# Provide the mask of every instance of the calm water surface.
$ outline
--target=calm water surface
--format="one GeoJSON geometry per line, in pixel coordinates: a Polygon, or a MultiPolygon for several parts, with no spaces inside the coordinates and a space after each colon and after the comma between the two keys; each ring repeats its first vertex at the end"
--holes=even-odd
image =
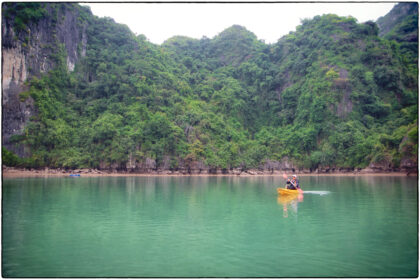
{"type": "Polygon", "coordinates": [[[311,177],[300,177],[301,185],[306,192],[303,198],[287,199],[277,196],[276,187],[285,183],[281,177],[156,177],[35,178],[3,179],[2,194],[2,272],[4,277],[418,277],[418,192],[417,178],[395,177],[311,177]]]}

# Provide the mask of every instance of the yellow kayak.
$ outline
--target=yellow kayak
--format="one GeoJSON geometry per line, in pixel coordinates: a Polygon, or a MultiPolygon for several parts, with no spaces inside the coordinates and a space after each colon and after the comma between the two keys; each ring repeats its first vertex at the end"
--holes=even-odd
{"type": "Polygon", "coordinates": [[[296,195],[300,194],[299,190],[292,190],[284,188],[277,188],[278,194],[281,195],[296,195]]]}

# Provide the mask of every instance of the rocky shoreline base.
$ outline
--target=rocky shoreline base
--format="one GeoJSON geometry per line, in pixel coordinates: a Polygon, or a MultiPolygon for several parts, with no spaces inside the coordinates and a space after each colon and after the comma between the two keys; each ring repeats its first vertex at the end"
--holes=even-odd
{"type": "Polygon", "coordinates": [[[2,177],[33,177],[56,176],[68,176],[75,174],[88,177],[105,176],[281,176],[284,174],[290,175],[295,174],[302,176],[312,176],[317,175],[326,176],[330,175],[335,176],[348,176],[369,175],[392,176],[418,176],[418,171],[416,170],[407,172],[397,171],[370,170],[366,169],[354,170],[317,170],[313,171],[301,170],[261,170],[253,169],[244,171],[239,169],[225,170],[212,170],[209,172],[208,170],[190,171],[185,170],[181,171],[161,170],[152,170],[145,172],[133,172],[113,171],[93,169],[76,169],[72,170],[68,169],[52,169],[48,168],[42,169],[25,169],[2,166],[2,177]]]}

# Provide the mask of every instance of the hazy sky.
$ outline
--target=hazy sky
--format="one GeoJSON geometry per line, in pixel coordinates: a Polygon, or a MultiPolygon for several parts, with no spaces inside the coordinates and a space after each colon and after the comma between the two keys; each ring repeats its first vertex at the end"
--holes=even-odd
{"type": "Polygon", "coordinates": [[[204,36],[211,38],[234,24],[242,25],[255,34],[258,38],[268,43],[274,43],[283,36],[296,29],[302,19],[309,18],[319,15],[332,13],[341,16],[354,16],[360,23],[370,20],[376,21],[380,17],[389,12],[396,3],[389,2],[375,3],[319,3],[270,3],[266,4],[260,3],[255,4],[247,3],[243,4],[237,3],[208,4],[200,3],[173,3],[87,3],[81,4],[90,6],[93,14],[102,17],[106,16],[113,18],[116,22],[126,24],[136,35],[143,34],[152,42],[158,44],[175,35],[181,35],[199,39],[204,36]]]}

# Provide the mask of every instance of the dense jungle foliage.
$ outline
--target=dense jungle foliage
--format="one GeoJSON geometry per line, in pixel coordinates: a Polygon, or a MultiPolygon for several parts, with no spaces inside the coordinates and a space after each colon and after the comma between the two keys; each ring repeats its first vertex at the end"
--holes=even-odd
{"type": "MultiPolygon", "coordinates": [[[[160,46],[150,43],[143,35],[135,36],[125,25],[117,24],[111,19],[94,17],[87,8],[73,4],[70,9],[79,9],[79,20],[87,23],[88,44],[86,54],[77,64],[73,72],[67,71],[64,46],[57,44],[56,68],[46,75],[31,78],[29,90],[21,94],[22,100],[32,97],[39,112],[26,128],[24,134],[13,137],[16,144],[24,144],[31,148],[32,157],[21,159],[3,148],[3,162],[10,165],[33,167],[96,168],[115,168],[123,170],[133,162],[143,163],[148,159],[155,159],[157,167],[176,169],[199,161],[212,168],[257,168],[267,160],[281,161],[286,157],[300,167],[314,169],[320,167],[364,168],[371,163],[379,163],[398,168],[403,158],[417,158],[418,126],[418,104],[417,53],[407,52],[406,41],[398,39],[398,29],[381,38],[377,24],[373,22],[359,23],[353,17],[341,17],[331,14],[303,20],[296,30],[281,38],[275,44],[266,44],[242,26],[232,26],[213,38],[192,39],[180,36],[171,38],[160,46]]],[[[44,13],[42,5],[31,8],[29,13],[23,3],[9,15],[14,17],[18,29],[24,30],[24,24],[44,13]]],[[[417,17],[406,22],[412,28],[417,28],[417,17]]]]}
{"type": "Polygon", "coordinates": [[[416,64],[418,61],[418,3],[416,2],[399,3],[385,16],[378,19],[377,23],[380,28],[380,32],[379,35],[384,37],[389,40],[394,40],[400,43],[400,50],[405,54],[407,58],[411,60],[416,64]]]}

